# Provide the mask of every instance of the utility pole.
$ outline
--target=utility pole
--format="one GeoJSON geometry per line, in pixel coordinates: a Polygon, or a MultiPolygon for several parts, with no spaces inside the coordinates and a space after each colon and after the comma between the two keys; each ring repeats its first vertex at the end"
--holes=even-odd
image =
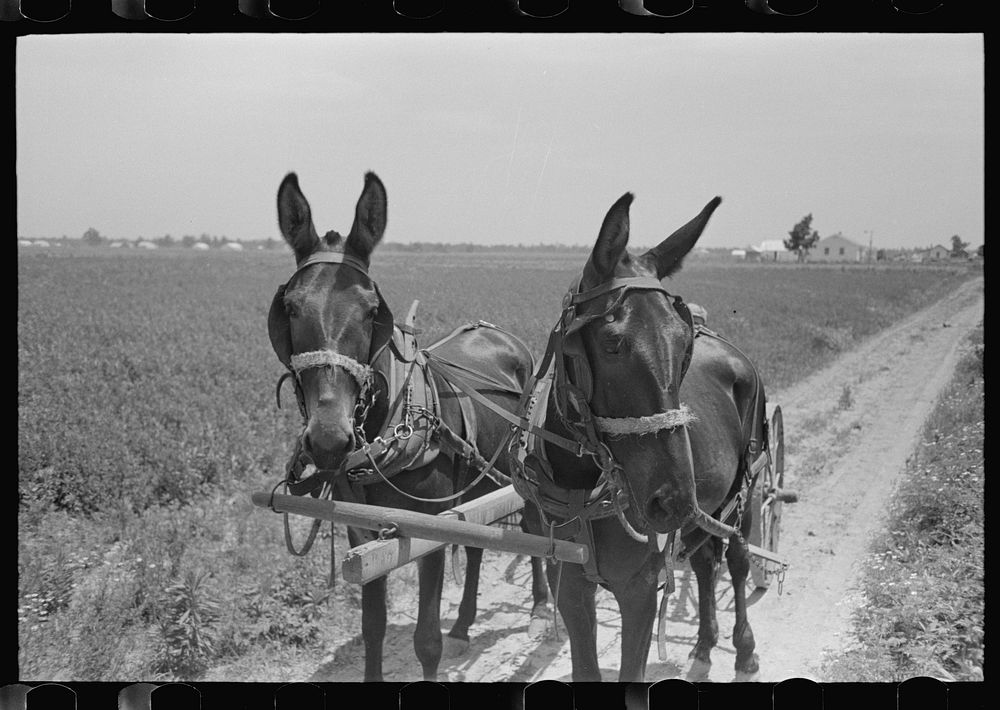
{"type": "Polygon", "coordinates": [[[867,230],[869,237],[868,255],[868,259],[869,265],[872,261],[873,230],[867,230]]]}

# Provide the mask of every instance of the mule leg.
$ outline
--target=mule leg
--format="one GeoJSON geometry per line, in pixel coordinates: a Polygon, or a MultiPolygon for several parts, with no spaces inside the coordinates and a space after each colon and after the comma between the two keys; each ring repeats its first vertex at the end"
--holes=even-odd
{"type": "Polygon", "coordinates": [[[597,584],[584,578],[582,565],[562,563],[561,580],[559,571],[560,563],[552,562],[547,565],[547,577],[554,595],[558,586],[557,606],[566,628],[570,640],[572,664],[572,681],[577,682],[600,682],[601,678],[597,655],[596,634],[597,625],[595,596],[597,584]]]}
{"type": "Polygon", "coordinates": [[[382,660],[383,656],[383,644],[386,631],[386,591],[387,577],[383,576],[362,586],[362,632],[365,648],[365,667],[364,678],[365,682],[381,682],[383,678],[382,660]]]}
{"type": "Polygon", "coordinates": [[[435,682],[442,653],[442,639],[440,619],[440,605],[443,583],[445,555],[444,550],[438,550],[418,560],[419,596],[419,604],[416,628],[414,635],[414,650],[422,666],[424,679],[435,682]]]}
{"type": "MultiPolygon", "coordinates": [[[[469,639],[469,629],[475,619],[477,611],[477,599],[483,549],[474,547],[465,547],[466,559],[466,566],[463,593],[456,621],[448,634],[448,638],[468,643],[469,639]]],[[[457,646],[455,650],[460,650],[457,646]]],[[[453,654],[449,650],[449,655],[453,654]]]]}
{"type": "Polygon", "coordinates": [[[698,641],[688,656],[692,661],[688,674],[688,680],[703,680],[707,678],[711,665],[711,651],[718,641],[718,629],[715,591],[720,570],[721,541],[713,537],[696,550],[689,561],[697,579],[699,603],[699,622],[698,641]]]}
{"type": "MultiPolygon", "coordinates": [[[[733,644],[737,652],[735,661],[736,681],[740,682],[755,681],[759,676],[759,661],[755,649],[755,639],[747,618],[746,607],[746,579],[749,573],[750,558],[746,544],[738,538],[734,536],[730,541],[726,554],[727,562],[734,589],[735,614],[736,618],[733,631],[733,644]]],[[[744,534],[748,534],[748,529],[744,534]]]]}
{"type": "MultiPolygon", "coordinates": [[[[545,633],[552,617],[548,604],[549,599],[544,560],[538,557],[530,557],[532,577],[532,607],[529,625],[529,634],[533,636],[539,636],[545,633]]],[[[529,524],[527,518],[529,506],[526,506],[521,516],[520,525],[523,532],[531,534],[533,528],[529,524]]],[[[537,511],[532,507],[530,514],[537,515],[537,511]]],[[[535,526],[536,531],[541,528],[540,521],[535,526]]]]}
{"type": "Polygon", "coordinates": [[[643,682],[645,673],[656,613],[656,584],[643,583],[633,579],[634,584],[624,587],[615,588],[614,593],[621,612],[622,639],[621,644],[621,664],[618,682],[643,682]]]}
{"type": "MultiPolygon", "coordinates": [[[[386,600],[387,576],[383,576],[362,586],[362,634],[365,650],[365,661],[364,682],[381,682],[383,678],[383,647],[387,621],[387,607],[386,600]]],[[[353,547],[363,544],[366,540],[363,533],[348,526],[347,531],[349,544],[353,547]]]]}

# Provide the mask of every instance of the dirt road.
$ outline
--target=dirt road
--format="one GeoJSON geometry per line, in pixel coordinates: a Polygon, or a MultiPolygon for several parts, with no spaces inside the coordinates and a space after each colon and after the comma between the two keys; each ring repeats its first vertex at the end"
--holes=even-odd
{"type": "MultiPolygon", "coordinates": [[[[762,682],[794,677],[819,679],[817,667],[825,651],[840,648],[849,630],[851,611],[864,601],[855,587],[870,535],[880,528],[884,508],[938,394],[949,381],[967,333],[984,315],[983,280],[978,278],[936,304],[867,341],[829,367],[787,391],[769,393],[769,400],[783,408],[786,450],[786,486],[799,492],[799,502],[784,508],[780,550],[792,563],[779,596],[776,586],[750,600],[749,617],[757,642],[762,682]]],[[[469,646],[462,655],[442,661],[440,680],[452,682],[570,680],[570,648],[565,633],[529,634],[529,567],[527,561],[489,552],[485,553],[478,616],[469,646]]],[[[687,655],[698,633],[693,573],[686,568],[677,570],[677,590],[670,602],[666,660],[659,660],[655,642],[651,646],[646,681],[687,677],[687,655]]],[[[419,680],[422,674],[411,647],[416,605],[413,570],[400,570],[390,577],[391,609],[385,651],[385,677],[391,681],[419,680]]],[[[295,669],[285,668],[284,680],[362,681],[362,647],[356,635],[335,641],[327,658],[295,669]]],[[[617,680],[620,634],[618,609],[609,592],[597,590],[599,655],[605,680],[617,680]]],[[[719,640],[708,681],[732,681],[735,654],[730,637],[734,620],[731,588],[725,575],[719,585],[719,640]]],[[[457,613],[461,588],[448,574],[442,608],[445,629],[449,628],[457,613]]]]}

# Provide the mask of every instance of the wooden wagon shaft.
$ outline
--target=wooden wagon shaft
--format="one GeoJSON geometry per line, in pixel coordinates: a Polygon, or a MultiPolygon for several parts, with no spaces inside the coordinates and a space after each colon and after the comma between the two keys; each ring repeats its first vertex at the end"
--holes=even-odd
{"type": "MultiPolygon", "coordinates": [[[[372,541],[351,549],[342,562],[342,575],[345,580],[359,584],[365,584],[427,554],[446,547],[448,543],[426,539],[403,537],[372,541]]],[[[438,517],[456,518],[471,523],[486,525],[522,509],[524,500],[509,485],[441,513],[438,517]]]]}
{"type": "Polygon", "coordinates": [[[371,530],[395,529],[398,535],[411,538],[422,538],[441,542],[541,557],[547,556],[551,552],[555,559],[578,564],[585,562],[589,553],[586,546],[558,539],[551,541],[545,537],[452,519],[448,516],[438,516],[391,508],[338,501],[321,500],[305,497],[260,492],[252,494],[253,504],[280,512],[295,514],[371,530]]]}
{"type": "Polygon", "coordinates": [[[788,565],[787,564],[786,558],[763,548],[752,544],[747,543],[746,546],[750,554],[784,566],[788,565]]]}

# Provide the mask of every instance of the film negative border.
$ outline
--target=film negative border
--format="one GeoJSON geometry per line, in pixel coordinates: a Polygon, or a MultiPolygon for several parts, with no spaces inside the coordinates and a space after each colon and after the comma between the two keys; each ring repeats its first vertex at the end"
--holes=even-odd
{"type": "Polygon", "coordinates": [[[314,31],[376,30],[587,31],[667,31],[725,29],[756,31],[878,30],[895,31],[972,31],[984,25],[985,9],[955,0],[477,0],[357,0],[151,0],[1,0],[0,19],[17,27],[16,32],[67,31],[122,31],[151,29],[152,25],[163,31],[258,31],[264,30],[314,31]]]}
{"type": "Polygon", "coordinates": [[[668,707],[677,710],[705,710],[739,705],[778,710],[817,710],[841,708],[860,702],[872,707],[902,710],[936,710],[985,708],[985,689],[981,683],[947,683],[922,676],[896,684],[821,684],[805,679],[791,679],[775,684],[693,684],[677,678],[650,684],[577,684],[548,680],[533,683],[477,684],[423,682],[370,684],[334,683],[241,684],[155,683],[12,684],[0,687],[0,710],[73,710],[77,708],[118,708],[122,710],[226,709],[325,710],[363,705],[368,710],[428,710],[509,710],[651,710],[668,707]]]}
{"type": "MultiPolygon", "coordinates": [[[[950,0],[644,0],[478,0],[359,0],[352,2],[321,0],[237,0],[209,2],[205,0],[101,0],[87,3],[69,0],[1,0],[0,19],[10,33],[101,31],[278,31],[401,31],[477,30],[492,31],[685,31],[689,30],[800,31],[978,31],[985,27],[985,10],[950,0]]],[[[820,684],[798,678],[775,684],[733,685],[691,684],[679,679],[649,684],[576,685],[554,681],[476,685],[456,683],[317,684],[85,683],[23,682],[0,686],[0,710],[27,708],[227,708],[329,708],[355,706],[360,699],[366,710],[385,708],[453,708],[543,710],[599,708],[635,710],[660,707],[705,709],[736,701],[751,707],[796,708],[836,708],[860,701],[879,708],[985,708],[986,686],[974,683],[945,683],[929,678],[914,678],[898,684],[820,684]]]]}

